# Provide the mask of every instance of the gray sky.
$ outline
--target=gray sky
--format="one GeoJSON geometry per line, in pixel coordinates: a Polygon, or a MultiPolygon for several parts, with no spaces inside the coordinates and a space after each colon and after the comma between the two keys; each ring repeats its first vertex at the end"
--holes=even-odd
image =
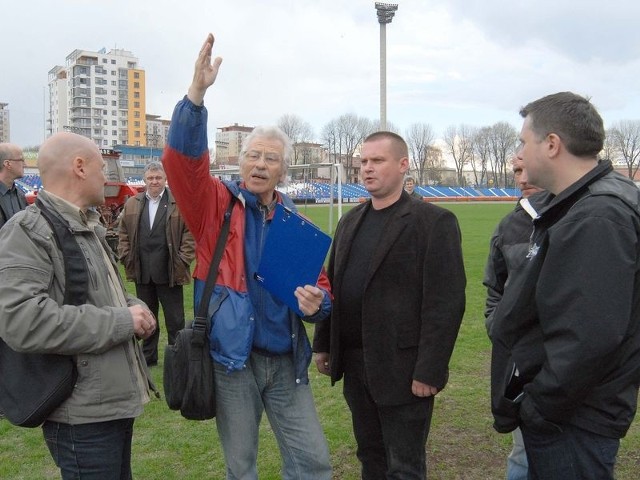
{"type": "MultiPolygon", "coordinates": [[[[214,54],[224,59],[218,79],[204,100],[209,110],[209,134],[212,139],[216,127],[237,123],[251,126],[274,123],[283,114],[296,114],[313,126],[318,141],[323,125],[346,112],[373,119],[379,118],[379,27],[373,1],[365,0],[55,0],[9,1],[2,9],[0,101],[10,103],[12,141],[24,146],[39,144],[44,136],[44,105],[48,71],[55,65],[64,65],[65,57],[76,48],[94,51],[116,47],[132,51],[146,71],[147,112],[169,118],[176,102],[187,92],[197,53],[208,31],[215,34],[214,54]]],[[[404,132],[412,122],[430,123],[439,137],[448,125],[464,123],[478,127],[505,120],[520,129],[519,107],[548,93],[567,90],[592,97],[608,126],[623,119],[640,119],[640,34],[637,27],[640,3],[623,0],[596,1],[590,0],[398,0],[399,8],[387,31],[387,118],[404,132]]]]}

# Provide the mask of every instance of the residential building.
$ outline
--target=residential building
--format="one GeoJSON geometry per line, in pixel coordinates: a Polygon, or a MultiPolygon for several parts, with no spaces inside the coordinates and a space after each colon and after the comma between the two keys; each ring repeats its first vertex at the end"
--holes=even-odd
{"type": "Polygon", "coordinates": [[[67,56],[65,66],[55,66],[49,72],[49,110],[47,129],[48,136],[61,131],[69,131],[81,134],[95,141],[97,145],[103,148],[111,147],[119,144],[141,146],[147,146],[145,71],[139,68],[138,60],[131,52],[121,49],[113,49],[107,52],[104,48],[96,52],[76,49],[67,56]]]}
{"type": "Polygon", "coordinates": [[[213,163],[218,166],[225,165],[238,165],[238,160],[243,140],[250,134],[254,127],[241,126],[236,123],[233,126],[219,127],[216,133],[216,138],[215,142],[216,148],[215,158],[213,163]]]}
{"type": "Polygon", "coordinates": [[[0,102],[0,143],[6,143],[10,142],[10,120],[9,116],[8,103],[4,103],[0,102]]]}
{"type": "Polygon", "coordinates": [[[170,124],[170,120],[161,119],[159,115],[146,114],[146,121],[145,144],[150,147],[157,148],[164,148],[167,138],[170,124]]]}

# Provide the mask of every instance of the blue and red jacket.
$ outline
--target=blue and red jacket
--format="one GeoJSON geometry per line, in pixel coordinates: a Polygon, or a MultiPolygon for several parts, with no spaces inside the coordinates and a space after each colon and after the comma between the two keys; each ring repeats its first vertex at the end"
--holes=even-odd
{"type": "MultiPolygon", "coordinates": [[[[281,301],[274,297],[256,281],[254,275],[259,264],[265,239],[270,226],[272,214],[266,217],[258,206],[258,198],[244,188],[243,182],[222,182],[209,174],[209,154],[207,136],[207,110],[202,106],[196,106],[186,96],[175,108],[162,161],[166,172],[168,181],[184,220],[196,241],[196,266],[194,272],[194,309],[198,304],[203,290],[216,242],[232,195],[237,199],[232,211],[229,234],[221,262],[214,292],[210,301],[211,329],[211,357],[217,362],[225,366],[229,373],[244,368],[253,347],[274,355],[293,353],[297,383],[308,383],[307,371],[311,360],[311,347],[301,318],[281,301]]],[[[320,312],[304,319],[313,323],[323,320],[331,313],[331,303],[329,282],[323,269],[317,284],[325,293],[320,312]]],[[[294,203],[284,194],[277,192],[279,203],[295,211],[294,203]]]]}

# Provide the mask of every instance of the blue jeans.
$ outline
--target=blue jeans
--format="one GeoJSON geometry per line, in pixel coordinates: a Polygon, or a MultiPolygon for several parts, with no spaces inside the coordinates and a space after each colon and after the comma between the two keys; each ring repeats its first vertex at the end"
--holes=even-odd
{"type": "Polygon", "coordinates": [[[512,432],[513,442],[513,447],[507,459],[507,471],[506,480],[527,480],[528,476],[528,465],[524,443],[521,430],[518,428],[512,432]]]}
{"type": "Polygon", "coordinates": [[[605,437],[564,423],[558,431],[539,431],[525,426],[521,426],[529,464],[529,480],[600,480],[613,479],[615,461],[620,443],[619,439],[605,437]]]}
{"type": "Polygon", "coordinates": [[[350,350],[345,353],[345,367],[343,393],[351,411],[354,434],[357,442],[357,456],[361,463],[362,480],[421,480],[426,479],[426,458],[425,447],[429,432],[434,402],[434,397],[428,397],[406,405],[380,406],[375,403],[369,392],[364,372],[362,350],[350,350]]]}
{"type": "Polygon", "coordinates": [[[131,468],[131,447],[134,419],[126,419],[95,423],[76,425],[72,425],[47,421],[42,426],[44,437],[54,462],[60,469],[63,480],[128,480],[132,479],[131,468]]]}
{"type": "Polygon", "coordinates": [[[268,356],[252,353],[245,369],[227,374],[224,367],[215,363],[216,400],[217,404],[216,425],[224,453],[228,480],[252,480],[258,478],[257,472],[258,432],[263,411],[265,411],[277,441],[282,459],[282,479],[330,480],[332,475],[328,446],[317,416],[310,385],[296,384],[292,355],[268,356]]]}

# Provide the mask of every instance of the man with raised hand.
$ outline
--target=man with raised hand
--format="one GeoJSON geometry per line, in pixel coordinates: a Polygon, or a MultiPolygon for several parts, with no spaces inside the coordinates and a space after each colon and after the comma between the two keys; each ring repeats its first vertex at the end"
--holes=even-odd
{"type": "Polygon", "coordinates": [[[257,479],[258,434],[262,414],[266,412],[277,441],[282,459],[282,478],[329,480],[331,475],[328,446],[317,416],[308,377],[311,349],[303,322],[319,322],[329,316],[331,305],[328,280],[323,272],[315,285],[301,285],[295,291],[302,317],[276,298],[261,285],[256,275],[277,203],[295,210],[294,202],[275,187],[285,180],[293,150],[290,139],[277,126],[256,127],[243,143],[239,158],[241,181],[223,182],[210,175],[207,136],[207,111],[203,104],[205,94],[216,78],[222,59],[211,57],[214,38],[209,34],[199,54],[192,82],[187,95],[175,108],[163,161],[170,186],[189,229],[197,242],[194,290],[194,306],[200,301],[216,241],[232,196],[236,199],[231,215],[229,237],[225,247],[210,305],[211,325],[210,339],[212,359],[214,363],[217,408],[216,425],[224,453],[228,479],[257,479]]]}

